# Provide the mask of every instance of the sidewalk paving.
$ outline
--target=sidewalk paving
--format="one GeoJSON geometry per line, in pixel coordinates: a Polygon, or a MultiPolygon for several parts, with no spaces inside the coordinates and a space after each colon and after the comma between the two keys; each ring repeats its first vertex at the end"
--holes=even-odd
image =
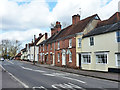
{"type": "Polygon", "coordinates": [[[16,89],[20,90],[24,90],[24,86],[22,86],[19,82],[14,79],[4,70],[0,67],[0,89],[3,90],[16,90],[16,89]]]}
{"type": "Polygon", "coordinates": [[[53,66],[52,65],[40,64],[36,63],[36,66],[42,67],[46,68],[51,69],[62,71],[72,73],[81,75],[93,77],[103,79],[114,81],[120,82],[120,72],[119,74],[117,73],[106,72],[102,72],[98,71],[100,72],[96,71],[90,71],[86,70],[88,71],[84,70],[76,69],[61,67],[53,66]]]}

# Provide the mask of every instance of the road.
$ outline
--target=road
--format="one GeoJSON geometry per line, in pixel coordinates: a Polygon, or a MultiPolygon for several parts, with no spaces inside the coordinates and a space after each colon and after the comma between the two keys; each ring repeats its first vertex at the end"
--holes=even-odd
{"type": "Polygon", "coordinates": [[[113,90],[119,90],[118,87],[118,82],[106,80],[90,77],[74,74],[64,72],[55,70],[47,69],[48,68],[39,67],[35,66],[30,63],[18,61],[11,60],[13,61],[4,61],[1,63],[2,67],[15,77],[25,88],[31,88],[35,90],[40,90],[38,89],[46,90],[50,89],[61,90],[65,89],[65,90],[69,89],[70,90],[74,90],[78,89],[83,90],[89,90],[87,89],[94,90],[113,90]]]}

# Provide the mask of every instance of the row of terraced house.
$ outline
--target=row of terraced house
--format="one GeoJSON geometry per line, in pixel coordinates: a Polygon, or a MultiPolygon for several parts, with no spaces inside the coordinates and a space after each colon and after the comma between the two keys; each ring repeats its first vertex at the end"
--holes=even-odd
{"type": "Polygon", "coordinates": [[[81,20],[80,17],[81,16],[77,14],[77,15],[72,16],[72,24],[68,26],[65,28],[61,29],[61,23],[57,21],[55,27],[53,28],[51,28],[51,35],[48,39],[48,35],[47,33],[43,34],[40,33],[38,38],[36,38],[34,42],[32,39],[32,42],[27,44],[25,48],[21,50],[21,59],[33,61],[35,56],[35,60],[37,62],[41,64],[46,64],[58,66],[63,67],[72,68],[76,68],[86,70],[105,71],[105,72],[112,71],[119,71],[120,67],[119,68],[120,64],[120,12],[117,12],[109,18],[105,20],[102,21],[98,15],[97,14],[93,15],[81,20]],[[35,55],[34,54],[34,44],[35,46],[35,55]]]}

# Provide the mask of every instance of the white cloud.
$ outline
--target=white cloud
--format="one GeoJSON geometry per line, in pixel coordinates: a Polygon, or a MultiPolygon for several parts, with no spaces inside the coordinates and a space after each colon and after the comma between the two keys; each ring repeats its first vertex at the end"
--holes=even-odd
{"type": "Polygon", "coordinates": [[[35,34],[37,38],[39,35],[39,33],[45,34],[44,33],[48,31],[43,30],[45,31],[38,29],[30,29],[32,30],[20,31],[13,31],[5,32],[1,34],[0,35],[0,41],[4,39],[14,40],[18,40],[22,42],[28,42],[32,40],[35,34]]]}
{"type": "Polygon", "coordinates": [[[28,41],[32,39],[34,34],[38,34],[37,35],[41,32],[45,32],[46,31],[48,32],[48,30],[47,30],[43,31],[42,28],[44,28],[49,27],[51,22],[59,21],[62,22],[66,22],[67,24],[71,24],[72,19],[72,15],[77,14],[79,14],[80,9],[78,8],[81,8],[81,19],[92,15],[97,13],[100,17],[102,19],[106,19],[108,18],[116,12],[118,11],[118,1],[120,1],[120,0],[111,0],[111,2],[109,4],[105,4],[110,0],[51,0],[53,1],[49,0],[0,0],[0,30],[1,30],[5,33],[1,33],[2,39],[0,36],[0,40],[3,39],[7,38],[10,39],[17,39],[21,41],[28,41]],[[57,1],[57,4],[53,10],[54,11],[49,11],[49,7],[46,1],[48,2],[57,1]],[[15,2],[30,2],[20,5],[19,4],[15,2]]]}

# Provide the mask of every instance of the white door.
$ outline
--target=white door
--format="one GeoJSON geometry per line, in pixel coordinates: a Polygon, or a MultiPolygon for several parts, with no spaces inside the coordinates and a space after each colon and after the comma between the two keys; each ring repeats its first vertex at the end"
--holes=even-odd
{"type": "Polygon", "coordinates": [[[53,65],[55,65],[54,53],[53,56],[53,65]]]}
{"type": "Polygon", "coordinates": [[[62,65],[66,65],[65,60],[65,54],[62,54],[62,65]]]}

